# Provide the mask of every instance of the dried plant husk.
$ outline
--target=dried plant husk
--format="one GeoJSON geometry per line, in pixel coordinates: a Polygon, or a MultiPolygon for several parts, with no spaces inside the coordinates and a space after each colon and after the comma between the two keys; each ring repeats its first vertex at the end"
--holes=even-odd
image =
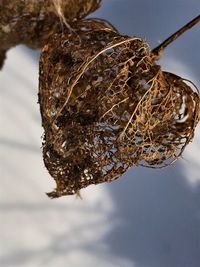
{"type": "Polygon", "coordinates": [[[0,65],[3,65],[3,60],[1,54],[5,56],[5,51],[18,44],[24,44],[31,48],[41,48],[52,33],[59,30],[62,26],[63,23],[70,25],[72,21],[80,19],[92,12],[99,7],[101,0],[0,0],[0,61],[0,65]]]}
{"type": "Polygon", "coordinates": [[[104,182],[110,182],[118,178],[128,169],[133,166],[162,167],[170,164],[178,158],[187,144],[192,140],[195,127],[199,120],[199,97],[183,79],[171,73],[162,71],[160,66],[154,60],[154,56],[145,40],[135,37],[122,36],[106,23],[96,20],[82,20],[73,25],[74,32],[70,32],[67,28],[61,33],[54,34],[43,48],[40,60],[39,89],[39,100],[44,130],[43,152],[44,162],[49,172],[56,181],[57,188],[47,195],[53,198],[76,193],[81,189],[91,184],[98,184],[104,182]]]}

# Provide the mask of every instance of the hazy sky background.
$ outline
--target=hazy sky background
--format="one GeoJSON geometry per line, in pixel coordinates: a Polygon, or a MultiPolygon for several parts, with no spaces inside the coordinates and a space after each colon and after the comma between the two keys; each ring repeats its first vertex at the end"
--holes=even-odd
{"type": "MultiPolygon", "coordinates": [[[[83,200],[72,197],[66,197],[56,200],[49,200],[44,193],[52,190],[55,184],[43,165],[41,150],[41,136],[43,132],[41,125],[37,96],[38,76],[38,53],[33,53],[23,47],[17,47],[9,52],[7,61],[0,75],[0,172],[1,179],[0,186],[0,267],[7,267],[94,267],[200,267],[200,140],[200,129],[196,131],[194,142],[188,147],[184,155],[175,165],[163,170],[155,170],[140,168],[133,168],[120,179],[110,184],[89,187],[81,191],[83,200]]],[[[166,1],[140,0],[104,0],[101,8],[93,16],[109,20],[121,33],[145,38],[152,48],[191,19],[200,13],[200,2],[196,0],[170,0],[166,1]]],[[[192,80],[199,88],[200,80],[200,25],[187,33],[167,49],[161,61],[162,66],[167,70],[192,80]]]]}

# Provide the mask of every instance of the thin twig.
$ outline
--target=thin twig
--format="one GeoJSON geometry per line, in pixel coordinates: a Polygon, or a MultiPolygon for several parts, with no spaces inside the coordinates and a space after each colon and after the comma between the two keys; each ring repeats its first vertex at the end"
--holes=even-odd
{"type": "Polygon", "coordinates": [[[165,40],[162,43],[152,50],[152,53],[155,55],[156,59],[159,59],[162,54],[163,50],[171,43],[174,41],[185,32],[194,26],[198,23],[200,22],[200,15],[199,15],[192,20],[186,24],[173,34],[165,40]]]}

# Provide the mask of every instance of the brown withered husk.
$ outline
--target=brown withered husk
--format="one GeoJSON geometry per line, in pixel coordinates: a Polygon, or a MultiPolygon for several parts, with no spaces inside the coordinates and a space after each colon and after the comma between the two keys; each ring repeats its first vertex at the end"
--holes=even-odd
{"type": "Polygon", "coordinates": [[[104,182],[110,182],[118,178],[129,168],[133,166],[162,167],[170,164],[178,158],[187,144],[192,140],[195,128],[199,120],[199,97],[183,79],[173,74],[161,70],[160,66],[155,63],[155,58],[146,42],[142,38],[123,36],[104,22],[92,20],[83,20],[73,24],[73,33],[66,28],[62,33],[54,34],[43,48],[40,60],[39,99],[44,130],[43,155],[46,167],[55,180],[57,186],[55,190],[47,195],[53,198],[76,193],[81,189],[91,184],[98,184],[104,182]]]}
{"type": "Polygon", "coordinates": [[[99,7],[101,0],[0,0],[0,69],[3,64],[3,59],[7,50],[12,47],[19,44],[24,44],[31,48],[41,48],[52,33],[58,31],[62,28],[62,24],[66,24],[70,27],[71,22],[85,17],[87,15],[99,7]]]}

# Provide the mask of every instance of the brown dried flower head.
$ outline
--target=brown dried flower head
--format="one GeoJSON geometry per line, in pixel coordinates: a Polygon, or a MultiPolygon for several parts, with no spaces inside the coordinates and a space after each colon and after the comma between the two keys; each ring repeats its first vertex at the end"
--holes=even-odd
{"type": "Polygon", "coordinates": [[[199,97],[183,79],[171,73],[163,72],[155,62],[155,58],[148,45],[142,38],[123,36],[105,22],[97,20],[83,20],[72,24],[73,33],[65,27],[64,31],[53,35],[43,49],[40,60],[39,99],[44,130],[43,155],[46,167],[55,180],[57,186],[55,190],[47,195],[53,198],[76,193],[81,189],[91,184],[96,184],[104,182],[110,182],[121,176],[128,168],[138,165],[153,167],[162,167],[170,164],[178,158],[187,144],[192,140],[195,127],[199,120],[199,97]]]}

